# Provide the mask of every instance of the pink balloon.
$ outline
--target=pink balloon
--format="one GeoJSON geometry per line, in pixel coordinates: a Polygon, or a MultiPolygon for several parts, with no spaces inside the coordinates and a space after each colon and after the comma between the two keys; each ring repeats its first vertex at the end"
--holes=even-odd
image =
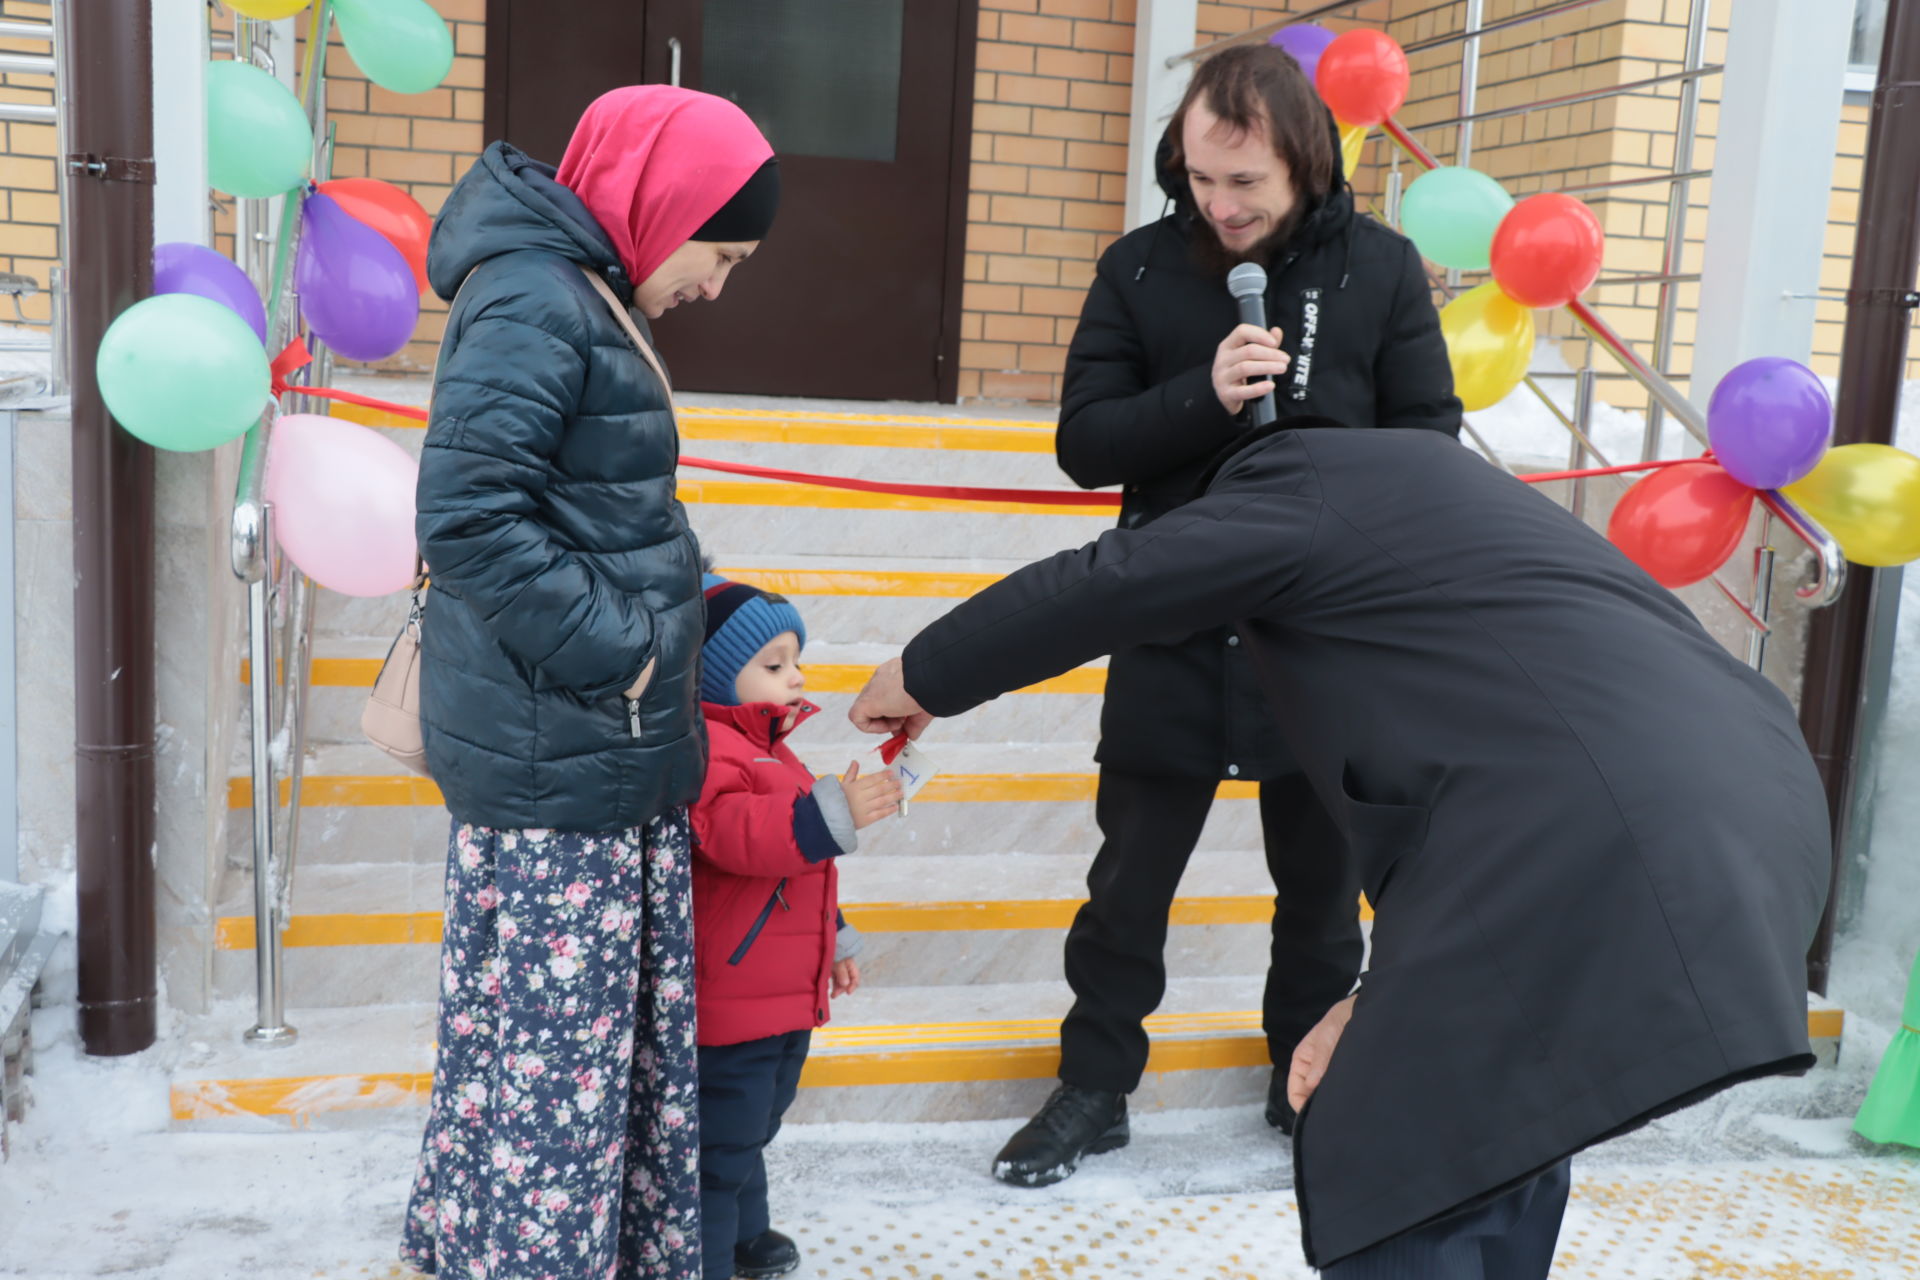
{"type": "Polygon", "coordinates": [[[351,596],[378,596],[402,590],[413,580],[415,557],[415,490],[419,464],[404,449],[378,432],[353,423],[317,415],[288,415],[276,419],[269,438],[265,484],[276,539],[296,566],[322,586],[351,596]]]}

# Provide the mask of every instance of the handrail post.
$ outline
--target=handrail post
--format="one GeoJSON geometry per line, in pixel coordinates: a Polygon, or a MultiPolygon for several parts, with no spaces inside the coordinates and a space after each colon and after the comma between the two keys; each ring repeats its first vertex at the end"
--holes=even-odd
{"type": "MultiPolygon", "coordinates": [[[[1669,278],[1680,273],[1685,249],[1690,182],[1680,178],[1670,186],[1661,272],[1669,278]]],[[[1678,110],[1673,169],[1676,174],[1691,170],[1697,131],[1700,84],[1698,78],[1682,81],[1678,110]]],[[[1671,366],[1678,307],[1677,284],[1670,278],[1659,285],[1653,365],[1663,376],[1671,366]]],[[[1697,73],[1704,65],[1709,9],[1708,0],[1691,0],[1683,70],[1697,73]]],[[[1645,422],[1641,461],[1650,461],[1658,456],[1664,412],[1660,399],[1651,397],[1645,422]]]]}
{"type": "MultiPolygon", "coordinates": [[[[1754,553],[1754,583],[1750,608],[1763,621],[1770,621],[1771,604],[1776,556],[1775,548],[1771,544],[1773,516],[1771,511],[1763,508],[1759,538],[1754,553]]],[[[1756,629],[1749,633],[1747,651],[1747,663],[1756,673],[1763,670],[1769,631],[1756,629]]]]}

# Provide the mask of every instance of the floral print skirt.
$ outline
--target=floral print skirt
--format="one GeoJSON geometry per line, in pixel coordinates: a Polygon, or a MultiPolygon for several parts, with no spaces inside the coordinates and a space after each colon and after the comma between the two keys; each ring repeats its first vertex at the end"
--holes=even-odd
{"type": "Polygon", "coordinates": [[[426,1274],[473,1280],[688,1280],[701,1274],[695,1018],[688,821],[682,809],[644,827],[609,833],[497,829],[454,823],[449,848],[436,1063],[427,1128],[404,1227],[401,1258],[426,1274]]]}

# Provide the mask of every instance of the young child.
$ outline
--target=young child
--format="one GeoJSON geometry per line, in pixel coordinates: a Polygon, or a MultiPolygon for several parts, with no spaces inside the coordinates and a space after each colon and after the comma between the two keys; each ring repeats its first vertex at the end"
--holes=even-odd
{"type": "Polygon", "coordinates": [[[859,987],[858,936],[838,913],[836,858],[856,848],[856,831],[898,809],[899,780],[885,770],[863,777],[856,762],[843,777],[815,779],[785,743],[786,736],[819,709],[803,700],[804,678],[797,662],[807,634],[797,610],[783,597],[709,574],[704,579],[707,615],[700,684],[711,755],[705,787],[692,813],[694,916],[700,1090],[702,1235],[704,1280],[783,1276],[799,1267],[800,1253],[791,1238],[771,1229],[763,1154],[794,1097],[813,1028],[827,1022],[829,997],[849,994],[859,987]]]}

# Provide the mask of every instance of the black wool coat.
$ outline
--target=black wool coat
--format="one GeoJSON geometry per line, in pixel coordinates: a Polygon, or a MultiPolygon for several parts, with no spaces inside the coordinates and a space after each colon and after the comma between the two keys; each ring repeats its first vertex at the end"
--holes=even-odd
{"type": "Polygon", "coordinates": [[[609,239],[582,203],[543,166],[505,143],[495,143],[456,186],[435,223],[427,264],[437,294],[457,299],[448,317],[419,475],[416,531],[432,580],[422,627],[422,718],[429,766],[455,819],[495,827],[615,831],[643,824],[700,794],[706,751],[695,672],[704,626],[700,555],[675,489],[678,441],[669,395],[579,268],[601,273],[624,303],[632,290],[609,239]],[[636,705],[622,696],[650,660],[654,675],[636,705]]]}
{"type": "MultiPolygon", "coordinates": [[[[1239,321],[1223,276],[1202,270],[1193,258],[1193,240],[1211,234],[1194,211],[1184,175],[1166,170],[1163,144],[1161,184],[1176,201],[1173,214],[1120,238],[1101,258],[1068,353],[1056,445],[1060,467],[1081,487],[1124,485],[1120,527],[1138,529],[1191,498],[1207,461],[1246,429],[1248,417],[1226,413],[1211,388],[1215,349],[1239,321]]],[[[1320,414],[1354,427],[1421,428],[1458,436],[1461,412],[1422,261],[1409,240],[1357,212],[1344,182],[1309,215],[1268,268],[1267,312],[1294,364],[1275,400],[1281,416],[1320,414]]],[[[1253,673],[1222,627],[1115,654],[1110,665],[1097,759],[1118,769],[1155,775],[1265,779],[1293,771],[1263,709],[1253,673]]]]}
{"type": "Polygon", "coordinates": [[[1786,697],[1715,643],[1680,602],[1590,529],[1526,485],[1434,432],[1292,429],[1257,437],[1223,463],[1204,497],[1138,530],[1119,530],[1015,573],[930,625],[904,651],[905,687],[929,712],[949,716],[1115,649],[1231,621],[1245,642],[1288,746],[1345,836],[1376,914],[1371,961],[1345,1033],[1296,1130],[1296,1184],[1308,1260],[1319,1267],[1517,1183],[1579,1150],[1746,1078],[1810,1068],[1804,959],[1826,896],[1830,844],[1824,793],[1786,697]]]}

